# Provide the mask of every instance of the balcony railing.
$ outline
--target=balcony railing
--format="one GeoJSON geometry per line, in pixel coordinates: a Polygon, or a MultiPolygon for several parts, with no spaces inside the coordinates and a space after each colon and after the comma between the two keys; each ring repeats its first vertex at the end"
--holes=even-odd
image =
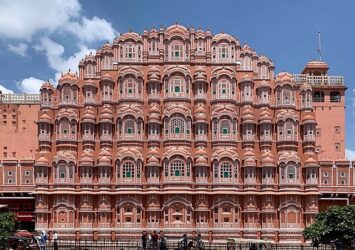
{"type": "Polygon", "coordinates": [[[40,103],[40,95],[38,94],[1,94],[0,97],[0,103],[11,104],[36,104],[40,103]]]}
{"type": "Polygon", "coordinates": [[[336,85],[343,86],[344,84],[344,77],[342,76],[327,76],[329,75],[321,76],[314,76],[303,74],[293,74],[294,79],[296,83],[296,84],[300,84],[304,82],[306,82],[310,84],[311,85],[333,85],[338,86],[336,85]]]}

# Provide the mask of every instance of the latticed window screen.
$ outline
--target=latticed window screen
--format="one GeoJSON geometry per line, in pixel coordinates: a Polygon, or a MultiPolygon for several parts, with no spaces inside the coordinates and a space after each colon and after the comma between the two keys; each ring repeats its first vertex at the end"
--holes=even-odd
{"type": "Polygon", "coordinates": [[[296,170],[295,166],[291,165],[287,167],[287,178],[292,180],[293,179],[297,178],[296,177],[296,170]]]}
{"type": "Polygon", "coordinates": [[[125,162],[123,165],[123,178],[133,178],[134,176],[134,164],[131,162],[125,162]]]}
{"type": "Polygon", "coordinates": [[[179,160],[175,160],[171,162],[170,167],[170,176],[185,176],[185,165],[183,161],[179,160]]]}
{"type": "Polygon", "coordinates": [[[125,124],[125,134],[128,135],[126,134],[130,135],[135,133],[134,125],[134,121],[131,119],[130,119],[126,121],[125,124]]]}
{"type": "Polygon", "coordinates": [[[220,165],[220,178],[231,178],[232,176],[232,167],[231,163],[227,162],[222,162],[220,165]]]}
{"type": "Polygon", "coordinates": [[[179,117],[174,117],[176,118],[172,118],[170,124],[170,133],[175,134],[181,134],[185,132],[185,123],[184,119],[179,117]]]}
{"type": "Polygon", "coordinates": [[[136,93],[136,83],[134,79],[133,78],[129,78],[125,80],[125,90],[124,88],[125,93],[129,94],[133,94],[136,93]]]}
{"type": "Polygon", "coordinates": [[[128,45],[127,44],[126,49],[125,53],[126,51],[125,57],[129,59],[134,58],[135,58],[135,47],[132,45],[128,45]]]}
{"type": "Polygon", "coordinates": [[[182,93],[184,88],[183,83],[184,82],[182,78],[179,76],[175,76],[172,80],[172,82],[170,92],[173,93],[177,93],[175,94],[182,93]]]}
{"type": "Polygon", "coordinates": [[[228,48],[229,47],[225,44],[221,45],[220,44],[219,51],[219,58],[221,59],[225,59],[229,57],[228,48]]]}
{"type": "Polygon", "coordinates": [[[220,126],[220,134],[225,135],[230,134],[231,125],[229,120],[224,120],[226,119],[222,120],[221,119],[220,126]]]}
{"type": "Polygon", "coordinates": [[[183,55],[183,46],[181,44],[175,43],[176,44],[172,44],[171,47],[171,57],[174,58],[181,58],[183,55]]]}
{"type": "Polygon", "coordinates": [[[225,97],[229,95],[230,91],[230,85],[227,79],[222,79],[218,82],[218,86],[219,92],[218,90],[220,97],[225,97]]]}

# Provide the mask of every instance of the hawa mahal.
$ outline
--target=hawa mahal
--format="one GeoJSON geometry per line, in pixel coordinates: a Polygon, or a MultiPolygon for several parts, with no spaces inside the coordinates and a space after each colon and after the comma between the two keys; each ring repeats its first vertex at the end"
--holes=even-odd
{"type": "Polygon", "coordinates": [[[301,74],[279,73],[275,75],[272,61],[230,35],[223,33],[217,34],[176,24],[166,28],[146,30],[141,34],[130,32],[121,35],[81,60],[78,74],[70,71],[62,74],[56,87],[47,81],[41,88],[40,95],[1,95],[0,139],[0,177],[1,202],[16,208],[16,203],[28,204],[29,217],[35,220],[35,230],[57,231],[61,238],[117,239],[138,238],[142,231],[163,230],[166,235],[177,236],[195,231],[210,239],[223,239],[227,237],[275,240],[279,242],[303,242],[302,230],[313,222],[316,214],[332,205],[354,204],[355,162],[345,160],[345,84],[342,76],[328,76],[328,64],[320,61],[308,62],[301,74]]]}

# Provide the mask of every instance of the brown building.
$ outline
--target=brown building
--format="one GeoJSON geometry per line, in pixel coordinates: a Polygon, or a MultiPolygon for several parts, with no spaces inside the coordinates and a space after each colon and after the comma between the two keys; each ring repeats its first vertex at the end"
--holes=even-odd
{"type": "Polygon", "coordinates": [[[354,203],[354,162],[345,161],[345,87],[343,77],[329,76],[327,63],[314,61],[308,63],[301,74],[280,73],[274,76],[274,66],[270,59],[257,53],[247,45],[241,46],[238,40],[227,34],[214,35],[207,31],[188,29],[180,25],[174,25],[165,29],[145,31],[141,35],[131,32],[123,34],[115,39],[112,44],[107,43],[94,54],[87,55],[79,64],[79,74],[68,72],[62,75],[56,88],[49,83],[42,85],[40,111],[31,108],[27,116],[38,116],[38,133],[29,134],[28,146],[38,144],[38,152],[35,163],[36,229],[57,230],[62,237],[99,238],[117,239],[139,236],[142,230],[164,230],[166,234],[179,236],[184,232],[200,231],[205,237],[220,239],[227,237],[266,238],[282,242],[302,242],[302,230],[311,224],[319,210],[334,204],[354,203]]]}
{"type": "Polygon", "coordinates": [[[34,211],[34,198],[33,193],[35,185],[34,180],[34,170],[33,166],[35,161],[35,157],[38,151],[38,139],[36,139],[38,114],[40,108],[39,95],[17,94],[0,94],[0,170],[0,205],[3,210],[9,210],[14,212],[18,221],[22,222],[22,227],[33,230],[35,218],[33,213],[34,211]]]}

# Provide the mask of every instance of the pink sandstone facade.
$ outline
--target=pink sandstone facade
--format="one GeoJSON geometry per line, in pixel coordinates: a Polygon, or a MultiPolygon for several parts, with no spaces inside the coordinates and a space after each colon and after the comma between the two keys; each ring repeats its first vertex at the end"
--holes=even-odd
{"type": "MultiPolygon", "coordinates": [[[[274,76],[274,66],[270,59],[257,53],[247,45],[241,46],[238,40],[227,34],[212,35],[209,31],[195,30],[177,24],[164,29],[145,31],[140,35],[133,32],[125,33],[115,39],[112,44],[107,43],[94,54],[87,55],[79,64],[79,74],[68,72],[63,74],[56,88],[45,82],[41,89],[40,103],[28,112],[17,112],[23,120],[36,115],[38,130],[33,124],[24,149],[8,145],[9,150],[21,151],[14,157],[17,163],[22,156],[33,156],[34,148],[38,147],[32,175],[34,184],[36,224],[36,230],[57,231],[62,237],[122,239],[138,237],[142,230],[164,230],[165,234],[179,236],[185,232],[197,231],[210,238],[221,239],[226,237],[265,238],[281,242],[303,242],[302,230],[313,222],[315,214],[333,204],[354,203],[355,162],[345,161],[345,86],[342,77],[327,76],[328,67],[324,62],[310,61],[301,74],[280,73],[274,76]]],[[[10,165],[15,169],[23,169],[9,160],[10,155],[2,158],[3,190],[23,189],[24,184],[9,185],[5,166],[10,165]]],[[[19,130],[12,131],[7,123],[0,136],[8,136],[12,142],[21,136],[19,130]]],[[[16,104],[26,110],[25,104],[16,104]]]]}

